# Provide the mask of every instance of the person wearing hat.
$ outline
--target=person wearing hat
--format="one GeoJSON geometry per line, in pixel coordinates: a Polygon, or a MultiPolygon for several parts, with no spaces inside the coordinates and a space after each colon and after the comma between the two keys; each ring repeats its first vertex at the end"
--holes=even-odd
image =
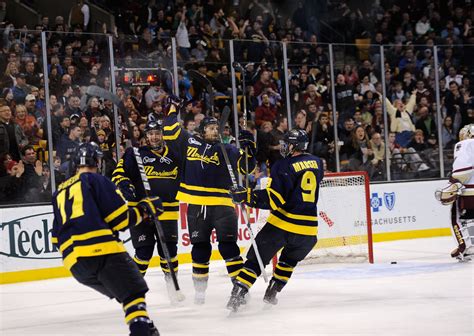
{"type": "Polygon", "coordinates": [[[28,93],[28,88],[26,82],[26,75],[23,73],[17,73],[15,76],[16,79],[16,83],[12,89],[14,100],[17,104],[23,104],[25,103],[25,99],[28,93]]]}

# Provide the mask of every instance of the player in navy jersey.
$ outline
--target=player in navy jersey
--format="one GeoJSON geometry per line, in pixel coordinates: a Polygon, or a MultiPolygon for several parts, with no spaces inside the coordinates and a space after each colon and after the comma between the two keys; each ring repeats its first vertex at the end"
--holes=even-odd
{"type": "MultiPolygon", "coordinates": [[[[264,296],[264,302],[272,304],[277,304],[276,296],[286,284],[290,278],[297,263],[304,259],[317,243],[317,206],[320,182],[323,178],[323,164],[319,158],[306,152],[309,141],[308,134],[304,130],[294,129],[285,135],[282,151],[283,158],[278,161],[272,166],[270,180],[265,190],[252,190],[241,187],[231,190],[231,195],[235,203],[244,203],[252,207],[272,210],[265,225],[256,237],[256,243],[264,265],[268,264],[276,253],[282,248],[281,255],[275,269],[271,280],[264,296]]],[[[246,261],[236,278],[227,307],[235,312],[241,304],[245,302],[245,295],[261,273],[253,247],[248,252],[246,261]]]]}
{"type": "MultiPolygon", "coordinates": [[[[219,142],[218,123],[217,119],[212,117],[206,117],[201,121],[199,129],[199,136],[192,136],[182,129],[177,119],[177,112],[173,106],[164,122],[165,140],[179,147],[184,158],[184,167],[178,192],[177,199],[188,204],[187,218],[189,234],[192,246],[193,280],[195,291],[195,304],[204,304],[209,274],[209,262],[212,250],[210,238],[213,229],[216,230],[219,251],[226,264],[227,271],[232,281],[243,265],[243,261],[237,241],[238,235],[237,216],[233,202],[229,194],[229,189],[232,184],[219,142]]],[[[253,171],[255,164],[255,153],[256,149],[252,134],[247,131],[241,131],[239,138],[241,149],[229,144],[224,145],[234,170],[244,174],[248,173],[245,169],[245,154],[242,148],[247,148],[250,154],[249,163],[249,172],[253,171]]]]}
{"type": "MultiPolygon", "coordinates": [[[[162,198],[164,211],[158,218],[165,235],[165,240],[171,259],[172,266],[177,273],[178,269],[178,257],[177,259],[179,203],[176,199],[179,183],[179,174],[182,162],[180,155],[176,147],[168,146],[163,139],[163,129],[161,120],[149,120],[145,128],[145,133],[147,145],[139,148],[139,152],[143,162],[145,171],[151,188],[150,194],[162,198]]],[[[170,272],[159,241],[155,225],[142,225],[140,226],[132,227],[130,231],[135,252],[134,260],[142,274],[145,275],[154,252],[155,245],[157,245],[160,258],[160,264],[165,276],[169,297],[173,304],[179,299],[176,295],[170,272]]],[[[113,175],[112,180],[122,192],[126,199],[133,205],[146,196],[134,153],[132,148],[128,148],[123,156],[119,161],[113,175]]]]}
{"type": "Polygon", "coordinates": [[[158,215],[162,210],[161,202],[158,197],[144,199],[135,206],[129,207],[121,194],[110,180],[96,172],[102,154],[96,143],[84,143],[78,147],[73,161],[78,172],[59,186],[53,197],[53,210],[54,214],[52,240],[61,252],[65,267],[70,270],[75,279],[81,283],[92,288],[101,293],[122,303],[125,314],[125,320],[129,327],[131,336],[156,336],[160,334],[148,316],[145,300],[145,294],[148,290],[147,285],[118,236],[118,232],[124,230],[130,226],[143,225],[142,218],[148,214],[158,215]]]}

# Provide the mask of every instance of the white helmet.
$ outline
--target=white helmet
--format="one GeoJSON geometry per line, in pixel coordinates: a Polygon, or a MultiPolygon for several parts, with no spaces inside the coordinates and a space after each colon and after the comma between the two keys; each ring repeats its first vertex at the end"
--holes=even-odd
{"type": "Polygon", "coordinates": [[[471,123],[463,127],[459,132],[459,140],[461,141],[467,139],[474,139],[474,124],[471,123]]]}

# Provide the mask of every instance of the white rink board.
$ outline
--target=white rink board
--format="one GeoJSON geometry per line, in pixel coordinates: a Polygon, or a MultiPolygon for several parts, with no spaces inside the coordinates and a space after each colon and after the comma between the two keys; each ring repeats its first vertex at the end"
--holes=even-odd
{"type": "MultiPolygon", "coordinates": [[[[424,182],[390,183],[371,185],[373,232],[378,233],[406,231],[439,228],[449,227],[449,207],[443,207],[434,198],[435,189],[446,184],[446,181],[428,181],[424,182]],[[386,199],[392,196],[392,200],[386,199]]],[[[52,210],[51,206],[32,206],[0,209],[0,221],[1,225],[0,240],[0,266],[1,272],[13,272],[63,266],[59,254],[53,247],[51,242],[52,210]]],[[[189,253],[191,249],[185,218],[185,205],[181,205],[181,212],[179,224],[180,239],[179,248],[179,253],[189,253]]],[[[337,212],[329,215],[334,217],[341,221],[352,222],[354,226],[360,225],[360,220],[354,217],[351,208],[352,201],[340,205],[337,212]]],[[[250,246],[250,236],[244,223],[242,213],[239,215],[239,228],[240,246],[250,246]]],[[[345,200],[356,200],[359,196],[359,191],[349,192],[348,187],[340,189],[341,194],[345,200]]],[[[256,211],[251,211],[250,222],[253,227],[261,226],[261,220],[266,215],[265,211],[259,212],[262,216],[255,225],[256,211]]],[[[126,241],[126,247],[131,253],[133,249],[128,233],[121,233],[121,238],[126,241]]],[[[321,222],[319,234],[321,238],[330,237],[331,233],[323,228],[321,222]]],[[[217,249],[214,236],[214,249],[217,249]]]]}

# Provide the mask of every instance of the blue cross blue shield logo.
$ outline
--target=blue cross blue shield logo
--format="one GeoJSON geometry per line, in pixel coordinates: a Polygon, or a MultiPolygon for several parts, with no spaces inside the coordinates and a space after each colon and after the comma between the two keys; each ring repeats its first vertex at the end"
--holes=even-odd
{"type": "Polygon", "coordinates": [[[384,202],[387,209],[391,211],[394,207],[396,198],[395,196],[395,192],[387,193],[384,192],[384,202]]]}

